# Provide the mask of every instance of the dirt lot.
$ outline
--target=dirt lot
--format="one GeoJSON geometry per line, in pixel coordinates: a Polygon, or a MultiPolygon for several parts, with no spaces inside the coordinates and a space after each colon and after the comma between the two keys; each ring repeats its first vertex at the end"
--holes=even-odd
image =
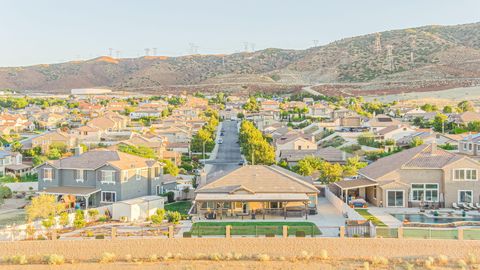
{"type": "MultiPolygon", "coordinates": [[[[468,266],[476,264],[476,258],[480,258],[480,241],[391,239],[370,239],[350,238],[346,239],[322,238],[272,238],[234,238],[230,239],[216,238],[194,238],[192,239],[161,239],[109,240],[87,240],[0,242],[0,249],[4,258],[16,255],[26,255],[30,263],[48,254],[58,254],[64,256],[69,269],[111,269],[128,269],[132,268],[145,269],[179,269],[342,269],[364,269],[363,264],[367,261],[376,267],[371,269],[389,269],[393,265],[407,265],[419,260],[418,267],[410,269],[418,269],[429,256],[436,258],[441,254],[448,258],[449,262],[448,266],[458,268],[459,258],[468,263],[469,258],[475,258],[468,266]],[[105,251],[115,255],[115,259],[108,264],[97,264],[105,251]],[[383,258],[379,262],[375,262],[379,258],[383,258]],[[128,256],[132,262],[127,262],[128,256]],[[151,263],[152,255],[155,259],[151,263]]],[[[25,269],[25,265],[10,265],[2,264],[1,269],[25,269]]],[[[29,269],[51,269],[50,266],[38,264],[29,265],[29,269]]],[[[434,269],[443,269],[438,266],[434,269]]]]}

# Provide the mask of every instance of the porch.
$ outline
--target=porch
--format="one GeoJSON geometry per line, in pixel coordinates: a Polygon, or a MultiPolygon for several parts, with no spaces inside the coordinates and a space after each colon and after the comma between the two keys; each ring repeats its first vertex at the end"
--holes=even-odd
{"type": "Polygon", "coordinates": [[[378,183],[372,180],[364,178],[359,178],[361,179],[344,180],[336,182],[330,186],[330,190],[338,197],[344,202],[351,207],[364,208],[368,207],[368,203],[377,204],[377,189],[378,183]]]}
{"type": "Polygon", "coordinates": [[[308,219],[308,214],[317,214],[317,202],[316,195],[311,198],[305,194],[253,194],[249,195],[241,194],[243,196],[227,194],[223,195],[219,194],[198,194],[196,197],[194,207],[198,219],[215,220],[229,219],[242,220],[250,219],[251,220],[261,219],[265,220],[283,218],[283,219],[292,218],[303,218],[308,219]]]}
{"type": "Polygon", "coordinates": [[[95,207],[99,206],[100,202],[100,193],[101,189],[93,187],[72,187],[65,186],[61,187],[49,187],[37,192],[39,194],[45,194],[56,195],[57,201],[65,204],[66,209],[87,209],[90,207],[95,207]]]}

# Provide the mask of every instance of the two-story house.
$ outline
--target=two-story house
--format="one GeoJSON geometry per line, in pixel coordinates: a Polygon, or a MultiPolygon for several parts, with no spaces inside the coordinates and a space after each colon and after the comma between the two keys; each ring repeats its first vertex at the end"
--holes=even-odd
{"type": "Polygon", "coordinates": [[[162,164],[154,160],[140,157],[116,151],[103,149],[90,151],[85,153],[81,153],[80,149],[76,149],[76,155],[58,160],[48,161],[37,167],[38,175],[39,192],[49,194],[58,195],[60,200],[83,207],[96,206],[139,197],[149,195],[157,195],[160,191],[162,173],[162,164]]]}
{"type": "Polygon", "coordinates": [[[23,157],[20,153],[16,152],[12,152],[3,150],[0,150],[0,178],[8,173],[9,173],[20,176],[22,176],[30,172],[31,170],[31,166],[23,164],[23,157]]]}
{"type": "Polygon", "coordinates": [[[480,163],[466,156],[449,152],[437,147],[436,143],[417,146],[381,159],[358,171],[360,179],[350,180],[345,180],[332,184],[337,188],[342,189],[338,193],[346,201],[353,197],[362,197],[368,202],[376,206],[387,207],[416,207],[422,205],[432,205],[442,207],[451,207],[453,203],[476,203],[480,201],[480,186],[479,179],[480,163]]]}

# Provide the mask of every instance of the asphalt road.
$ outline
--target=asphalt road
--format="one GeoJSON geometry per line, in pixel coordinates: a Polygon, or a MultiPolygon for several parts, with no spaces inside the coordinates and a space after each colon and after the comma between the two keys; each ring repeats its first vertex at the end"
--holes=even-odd
{"type": "Polygon", "coordinates": [[[223,136],[217,137],[223,139],[223,143],[219,145],[217,154],[216,159],[207,161],[206,164],[211,164],[212,168],[207,176],[207,181],[213,179],[222,174],[232,170],[239,167],[239,162],[242,161],[239,144],[237,143],[238,139],[237,121],[226,120],[222,124],[222,129],[225,131],[223,136]]]}

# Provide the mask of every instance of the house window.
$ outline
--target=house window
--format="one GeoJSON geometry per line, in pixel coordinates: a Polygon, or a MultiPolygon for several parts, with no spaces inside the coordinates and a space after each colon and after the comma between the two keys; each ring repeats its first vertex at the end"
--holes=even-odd
{"type": "Polygon", "coordinates": [[[84,180],[84,171],[82,170],[75,170],[75,180],[78,182],[83,182],[84,180]]]}
{"type": "Polygon", "coordinates": [[[104,183],[115,183],[115,176],[114,178],[115,171],[108,171],[102,170],[101,173],[101,182],[104,183]]]}
{"type": "Polygon", "coordinates": [[[477,177],[477,170],[473,169],[454,169],[453,178],[453,180],[460,180],[473,181],[478,180],[477,177]]]}
{"type": "Polygon", "coordinates": [[[459,190],[458,193],[458,202],[461,203],[473,203],[473,191],[471,190],[459,190]]]}
{"type": "Polygon", "coordinates": [[[463,143],[463,150],[467,150],[467,144],[465,143],[463,143]]]}
{"type": "Polygon", "coordinates": [[[437,184],[432,183],[432,184],[428,183],[430,184],[412,184],[411,187],[411,201],[416,201],[437,202],[438,200],[439,189],[437,184]]]}
{"type": "Polygon", "coordinates": [[[472,143],[469,143],[468,146],[469,151],[473,150],[472,149],[472,143]]]}
{"type": "Polygon", "coordinates": [[[156,194],[159,195],[163,194],[164,193],[163,188],[163,186],[157,185],[156,188],[156,194]]]}
{"type": "Polygon", "coordinates": [[[202,209],[213,209],[214,207],[214,202],[210,201],[206,202],[203,202],[201,206],[202,209]]]}
{"type": "Polygon", "coordinates": [[[101,202],[107,203],[111,203],[116,202],[116,192],[112,191],[102,191],[101,194],[101,202]]]}
{"type": "Polygon", "coordinates": [[[43,180],[46,181],[52,181],[53,177],[53,169],[51,168],[44,168],[43,171],[43,180]]]}
{"type": "Polygon", "coordinates": [[[136,180],[141,180],[141,170],[140,169],[136,169],[136,180]]]}

